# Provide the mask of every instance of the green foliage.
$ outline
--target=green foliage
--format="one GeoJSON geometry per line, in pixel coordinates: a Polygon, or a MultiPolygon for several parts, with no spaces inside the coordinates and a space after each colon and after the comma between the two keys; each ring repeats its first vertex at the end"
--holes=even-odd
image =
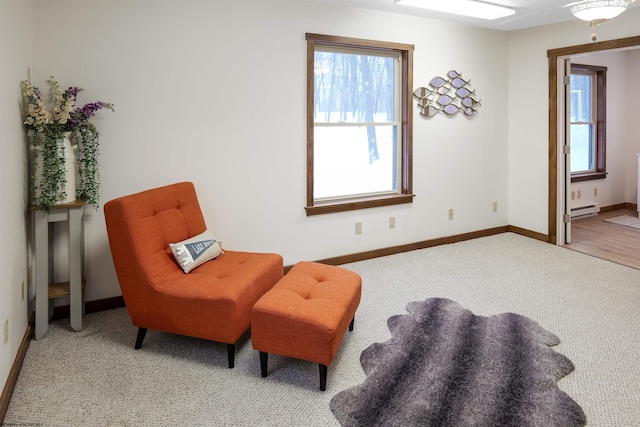
{"type": "Polygon", "coordinates": [[[42,210],[48,211],[50,207],[58,203],[60,199],[66,197],[65,190],[66,179],[65,176],[65,162],[63,142],[65,133],[55,128],[49,127],[44,129],[42,134],[32,136],[36,142],[32,138],[33,150],[41,150],[40,156],[34,156],[34,170],[37,170],[37,166],[35,159],[39,157],[42,164],[42,175],[38,186],[36,187],[34,178],[33,193],[33,204],[40,206],[42,210]],[[37,139],[42,138],[42,143],[38,144],[37,139]]]}
{"type": "Polygon", "coordinates": [[[93,205],[97,209],[99,208],[100,188],[100,179],[98,159],[99,153],[99,134],[95,126],[87,120],[80,123],[76,129],[72,134],[71,141],[79,146],[76,155],[77,170],[79,179],[77,186],[77,196],[93,205]]]}

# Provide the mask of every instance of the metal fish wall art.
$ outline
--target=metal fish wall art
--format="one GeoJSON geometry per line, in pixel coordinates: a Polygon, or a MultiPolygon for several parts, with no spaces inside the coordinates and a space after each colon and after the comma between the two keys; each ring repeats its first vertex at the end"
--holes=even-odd
{"type": "Polygon", "coordinates": [[[455,70],[451,70],[446,73],[446,77],[435,77],[430,80],[429,87],[419,87],[414,91],[414,95],[418,100],[418,106],[423,117],[429,118],[434,116],[438,113],[442,113],[448,116],[455,116],[458,112],[470,117],[477,114],[480,104],[480,100],[476,99],[475,91],[469,87],[471,81],[463,78],[461,74],[455,70]]]}

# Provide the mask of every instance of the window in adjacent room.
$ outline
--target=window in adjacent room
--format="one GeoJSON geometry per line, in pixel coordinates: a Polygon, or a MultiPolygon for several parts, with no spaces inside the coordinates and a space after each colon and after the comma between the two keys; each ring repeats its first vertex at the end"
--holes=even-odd
{"type": "Polygon", "coordinates": [[[606,67],[572,64],[570,83],[571,88],[570,109],[570,135],[571,181],[574,182],[606,178],[606,67]]]}
{"type": "Polygon", "coordinates": [[[307,94],[307,215],[312,215],[412,202],[412,166],[411,162],[412,116],[412,62],[413,46],[409,45],[313,34],[307,34],[307,94]]]}

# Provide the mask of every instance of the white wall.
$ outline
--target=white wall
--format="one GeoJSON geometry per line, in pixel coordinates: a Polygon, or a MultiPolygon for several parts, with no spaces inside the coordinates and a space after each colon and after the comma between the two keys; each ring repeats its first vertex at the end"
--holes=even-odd
{"type": "MultiPolygon", "coordinates": [[[[548,118],[548,67],[547,50],[590,43],[591,28],[587,23],[575,20],[564,23],[545,26],[509,33],[508,40],[508,90],[509,108],[508,131],[508,180],[509,224],[546,234],[548,230],[548,118]]],[[[632,8],[614,20],[597,27],[598,40],[602,41],[638,35],[638,23],[640,19],[640,8],[632,8]]]]}
{"type": "Polygon", "coordinates": [[[33,29],[31,24],[32,2],[25,0],[0,0],[0,59],[2,57],[0,77],[0,197],[2,204],[0,211],[0,234],[2,241],[0,248],[0,390],[3,388],[27,326],[27,298],[22,299],[21,284],[27,281],[27,191],[28,181],[26,165],[27,161],[27,145],[21,123],[20,103],[21,97],[19,81],[26,78],[26,69],[31,63],[33,29]],[[9,322],[9,340],[5,346],[3,338],[3,326],[6,318],[9,322]]]}
{"type": "MultiPolygon", "coordinates": [[[[324,3],[281,0],[239,2],[72,0],[48,1],[36,1],[34,69],[34,81],[40,86],[52,74],[64,85],[84,86],[79,103],[98,99],[115,103],[116,113],[100,112],[95,122],[101,131],[102,200],[185,179],[195,182],[208,226],[229,249],[281,252],[286,264],[354,253],[499,226],[507,225],[507,137],[507,34],[393,14],[338,7],[324,3]],[[310,217],[305,216],[306,183],[306,32],[328,34],[415,44],[414,86],[422,86],[453,68],[469,78],[483,104],[477,118],[439,116],[426,121],[415,113],[414,140],[414,204],[310,217]],[[354,235],[354,222],[363,222],[363,234],[354,235]],[[388,216],[396,216],[396,229],[388,229],[388,216]],[[455,220],[447,220],[448,208],[455,208],[455,220]],[[60,32],[60,22],[73,21],[60,32]],[[498,202],[498,213],[492,211],[493,201],[498,202]]],[[[86,217],[87,295],[89,300],[120,295],[109,249],[102,210],[86,217]]]]}

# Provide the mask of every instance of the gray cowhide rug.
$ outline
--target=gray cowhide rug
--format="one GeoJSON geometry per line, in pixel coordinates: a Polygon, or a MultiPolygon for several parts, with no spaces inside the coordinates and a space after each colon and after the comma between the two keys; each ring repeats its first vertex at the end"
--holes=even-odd
{"type": "Polygon", "coordinates": [[[586,424],[585,414],[578,404],[558,388],[556,382],[574,370],[571,360],[549,348],[560,342],[558,337],[542,328],[534,321],[518,314],[504,313],[488,317],[475,315],[451,300],[436,298],[407,304],[408,315],[396,315],[387,320],[393,338],[383,343],[375,343],[361,353],[361,363],[367,376],[363,383],[339,393],[332,398],[330,405],[335,416],[343,426],[545,426],[581,426],[586,424]]]}

